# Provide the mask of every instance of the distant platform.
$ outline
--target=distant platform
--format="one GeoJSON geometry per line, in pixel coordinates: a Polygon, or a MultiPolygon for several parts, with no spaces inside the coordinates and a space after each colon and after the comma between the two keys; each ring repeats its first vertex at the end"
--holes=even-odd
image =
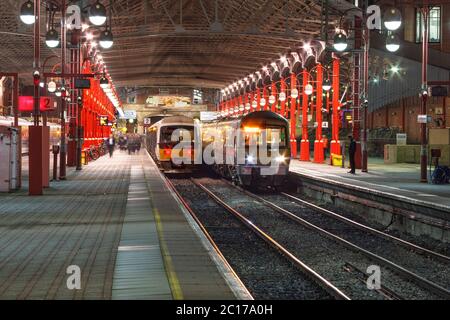
{"type": "MultiPolygon", "coordinates": [[[[83,167],[82,172],[68,168],[67,180],[52,182],[42,196],[31,197],[27,195],[26,183],[21,191],[8,194],[0,194],[0,299],[242,299],[251,298],[223,263],[171,192],[154,163],[142,149],[141,154],[131,155],[117,150],[112,158],[105,156],[83,167]],[[80,289],[68,289],[67,282],[70,275],[67,271],[68,266],[77,266],[81,272],[80,289]]],[[[24,165],[25,180],[27,169],[24,165]]]]}
{"type": "Polygon", "coordinates": [[[369,191],[376,191],[404,198],[404,200],[408,200],[418,202],[450,211],[450,184],[439,185],[435,184],[431,184],[431,178],[428,183],[420,183],[420,166],[417,164],[384,164],[383,159],[375,158],[370,158],[368,162],[368,171],[367,173],[356,170],[356,175],[348,174],[349,168],[343,168],[329,165],[329,164],[320,164],[295,160],[291,161],[290,171],[296,173],[303,174],[352,187],[365,189],[369,191]]]}
{"type": "Polygon", "coordinates": [[[349,168],[345,168],[296,160],[292,161],[290,167],[290,178],[303,192],[316,198],[331,202],[344,209],[359,211],[364,218],[377,221],[386,227],[390,226],[399,230],[415,235],[425,235],[444,242],[450,242],[450,184],[440,185],[420,182],[420,169],[418,164],[384,164],[382,159],[369,159],[368,172],[366,173],[357,170],[355,175],[348,173],[349,168]],[[341,199],[337,203],[335,199],[341,199]]]}

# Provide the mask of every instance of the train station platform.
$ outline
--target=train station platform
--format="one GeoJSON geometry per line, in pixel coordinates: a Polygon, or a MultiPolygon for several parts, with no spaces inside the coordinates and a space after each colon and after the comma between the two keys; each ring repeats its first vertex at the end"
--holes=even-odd
{"type": "MultiPolygon", "coordinates": [[[[8,194],[0,194],[0,299],[243,299],[250,298],[247,293],[195,225],[187,212],[179,203],[166,184],[152,160],[142,149],[140,154],[132,155],[117,150],[112,158],[106,156],[83,167],[82,171],[68,170],[66,181],[51,182],[50,188],[45,189],[43,196],[34,197],[28,196],[25,182],[22,191],[8,194]]],[[[26,166],[24,166],[24,182],[26,179],[26,166]]]]}
{"type": "Polygon", "coordinates": [[[359,214],[365,220],[373,220],[384,226],[419,236],[427,236],[440,241],[450,242],[450,184],[440,185],[420,182],[420,169],[418,164],[384,164],[383,159],[376,159],[370,158],[367,173],[357,170],[355,175],[348,173],[349,169],[323,164],[293,160],[290,166],[290,179],[297,187],[297,191],[327,203],[332,203],[339,208],[359,214]]]}
{"type": "Polygon", "coordinates": [[[348,173],[349,168],[345,168],[334,166],[327,164],[320,164],[295,160],[291,161],[290,168],[291,172],[300,174],[355,188],[365,189],[369,192],[376,192],[390,194],[401,199],[419,202],[444,209],[448,209],[450,214],[450,184],[439,185],[431,183],[429,177],[429,183],[423,183],[419,182],[420,176],[420,165],[403,163],[399,164],[384,164],[383,159],[377,158],[370,158],[368,162],[368,172],[366,173],[357,170],[355,175],[348,173]]]}

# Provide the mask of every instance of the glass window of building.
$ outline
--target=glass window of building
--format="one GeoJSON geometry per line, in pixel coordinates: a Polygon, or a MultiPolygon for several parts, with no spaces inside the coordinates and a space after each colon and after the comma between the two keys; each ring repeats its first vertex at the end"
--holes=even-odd
{"type": "MultiPolygon", "coordinates": [[[[439,43],[441,39],[441,6],[430,7],[428,24],[429,28],[429,43],[439,43]]],[[[422,42],[423,20],[423,16],[420,10],[416,10],[416,42],[422,42]]]]}

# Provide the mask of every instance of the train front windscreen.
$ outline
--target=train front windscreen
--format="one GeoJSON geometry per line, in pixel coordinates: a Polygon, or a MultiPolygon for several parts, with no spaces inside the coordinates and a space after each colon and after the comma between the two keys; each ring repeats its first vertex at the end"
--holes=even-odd
{"type": "Polygon", "coordinates": [[[189,139],[193,143],[195,139],[194,130],[194,126],[180,126],[167,126],[161,127],[160,132],[160,144],[172,145],[182,141],[186,142],[186,139],[189,139]]]}

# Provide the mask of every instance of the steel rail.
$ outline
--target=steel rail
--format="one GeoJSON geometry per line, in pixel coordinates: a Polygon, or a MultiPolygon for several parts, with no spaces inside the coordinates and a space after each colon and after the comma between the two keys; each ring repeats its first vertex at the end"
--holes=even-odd
{"type": "Polygon", "coordinates": [[[190,180],[212,198],[212,199],[237,218],[251,230],[277,250],[298,268],[308,277],[335,298],[341,300],[351,300],[348,296],[330,282],[300,260],[276,241],[240,213],[231,207],[222,200],[207,188],[193,179],[190,180]]]}
{"type": "Polygon", "coordinates": [[[267,200],[239,187],[233,185],[227,181],[223,180],[228,184],[270,207],[276,211],[296,222],[327,237],[332,240],[366,256],[388,267],[409,280],[412,281],[422,288],[431,292],[445,299],[450,299],[450,291],[443,287],[389,260],[371,252],[349,241],[344,239],[309,222],[267,200]]]}
{"type": "MultiPolygon", "coordinates": [[[[350,263],[347,262],[343,267],[344,270],[350,273],[353,273],[351,272],[357,273],[357,277],[361,282],[366,283],[367,283],[368,275],[350,263]]],[[[405,299],[388,288],[381,284],[379,289],[373,289],[375,290],[383,296],[387,298],[389,300],[405,300],[405,299]]]]}
{"type": "Polygon", "coordinates": [[[341,221],[347,224],[376,235],[378,235],[388,240],[391,240],[400,244],[419,253],[436,259],[443,262],[448,263],[450,262],[450,257],[428,249],[422,247],[407,241],[378,230],[362,224],[336,213],[332,211],[321,207],[314,204],[298,198],[292,195],[287,193],[281,192],[282,195],[298,203],[306,206],[322,213],[328,216],[341,221]]]}

